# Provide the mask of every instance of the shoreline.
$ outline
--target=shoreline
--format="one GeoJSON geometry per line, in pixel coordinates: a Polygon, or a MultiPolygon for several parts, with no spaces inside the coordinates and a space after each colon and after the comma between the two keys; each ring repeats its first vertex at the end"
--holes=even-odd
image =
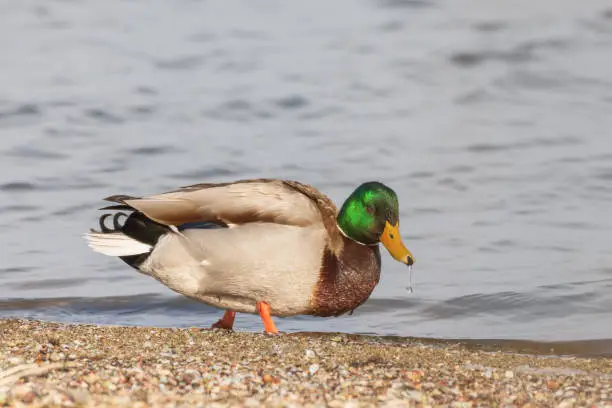
{"type": "Polygon", "coordinates": [[[520,339],[499,339],[491,338],[479,339],[418,337],[406,336],[380,335],[327,332],[298,332],[289,334],[289,336],[326,336],[341,335],[354,340],[375,342],[382,345],[396,345],[416,343],[444,347],[461,346],[467,349],[494,352],[514,353],[526,355],[560,357],[572,357],[595,358],[599,357],[612,358],[612,339],[565,340],[559,341],[544,341],[520,339]]]}
{"type": "Polygon", "coordinates": [[[185,329],[52,323],[32,320],[0,319],[0,405],[136,406],[299,406],[518,406],[612,406],[612,363],[607,340],[548,343],[523,341],[418,339],[387,336],[383,337],[349,334],[303,332],[272,336],[255,333],[189,328],[185,329]]]}

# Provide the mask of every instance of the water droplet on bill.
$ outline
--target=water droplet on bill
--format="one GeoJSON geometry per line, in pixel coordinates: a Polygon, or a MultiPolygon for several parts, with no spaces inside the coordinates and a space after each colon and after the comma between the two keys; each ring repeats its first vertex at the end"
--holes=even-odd
{"type": "Polygon", "coordinates": [[[405,288],[408,290],[408,292],[412,293],[414,292],[413,287],[413,265],[409,265],[408,267],[409,271],[409,286],[405,288]]]}

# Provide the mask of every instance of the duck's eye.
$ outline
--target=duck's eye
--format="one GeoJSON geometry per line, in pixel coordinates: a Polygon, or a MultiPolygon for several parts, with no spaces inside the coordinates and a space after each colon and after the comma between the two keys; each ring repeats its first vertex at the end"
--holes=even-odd
{"type": "Polygon", "coordinates": [[[375,214],[375,209],[372,207],[368,206],[367,208],[366,206],[366,210],[368,214],[373,215],[375,214]]]}

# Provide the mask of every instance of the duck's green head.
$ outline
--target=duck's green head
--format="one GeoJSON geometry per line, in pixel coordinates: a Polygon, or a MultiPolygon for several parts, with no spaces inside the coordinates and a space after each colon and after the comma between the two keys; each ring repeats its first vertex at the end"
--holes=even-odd
{"type": "Polygon", "coordinates": [[[366,245],[374,245],[381,242],[395,259],[410,266],[414,263],[414,258],[403,242],[399,232],[399,208],[397,195],[392,189],[379,182],[368,182],[359,186],[345,201],[339,213],[337,220],[338,226],[347,237],[359,243],[366,245]]]}

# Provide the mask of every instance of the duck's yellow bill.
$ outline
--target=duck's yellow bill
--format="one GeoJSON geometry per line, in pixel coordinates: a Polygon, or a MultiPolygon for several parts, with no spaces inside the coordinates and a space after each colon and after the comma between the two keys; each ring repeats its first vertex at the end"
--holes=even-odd
{"type": "Polygon", "coordinates": [[[405,246],[401,238],[399,231],[399,222],[394,226],[387,222],[386,223],[385,228],[381,236],[380,241],[386,248],[394,259],[407,265],[411,265],[415,262],[412,254],[405,246]]]}

